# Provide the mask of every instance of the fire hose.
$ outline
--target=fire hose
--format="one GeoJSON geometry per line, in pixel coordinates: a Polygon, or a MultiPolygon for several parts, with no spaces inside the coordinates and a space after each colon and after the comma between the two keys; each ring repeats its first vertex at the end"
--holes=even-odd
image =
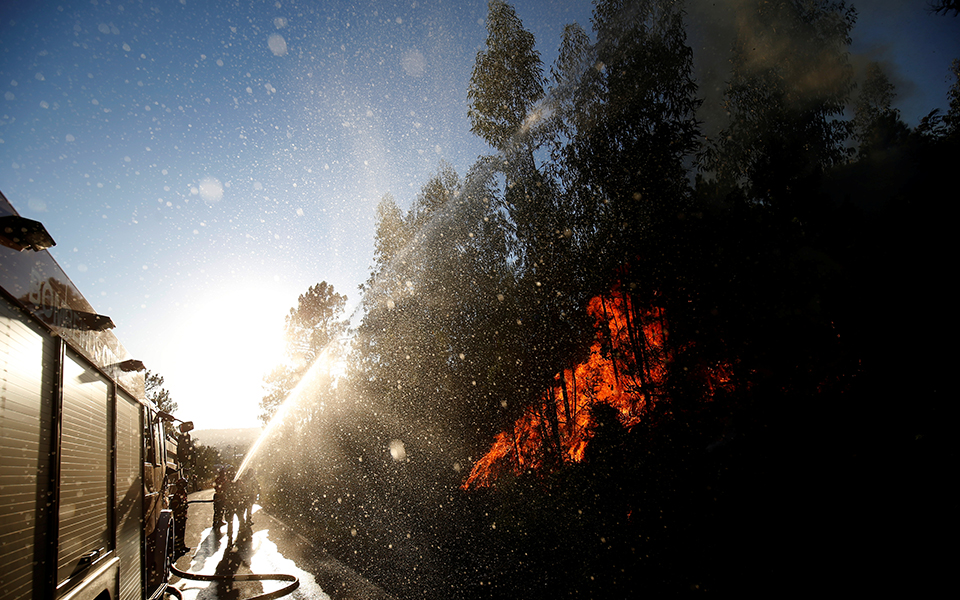
{"type": "MultiPolygon", "coordinates": [[[[299,581],[296,576],[287,574],[243,574],[221,575],[204,575],[182,571],[171,565],[170,569],[173,574],[183,579],[188,579],[202,581],[262,581],[266,580],[287,581],[292,583],[280,589],[253,597],[247,600],[272,600],[290,594],[299,587],[299,581]]],[[[167,592],[182,600],[181,591],[172,586],[167,586],[167,592]]]]}
{"type": "MultiPolygon", "coordinates": [[[[186,572],[180,570],[174,566],[170,565],[171,572],[182,579],[215,582],[263,581],[270,580],[291,582],[290,584],[277,590],[252,597],[247,600],[273,600],[289,594],[296,590],[299,586],[299,581],[296,576],[288,574],[252,574],[208,575],[186,572]]],[[[168,584],[166,592],[182,600],[182,595],[179,589],[168,584]]],[[[192,500],[187,503],[212,503],[212,500],[192,500]]]]}

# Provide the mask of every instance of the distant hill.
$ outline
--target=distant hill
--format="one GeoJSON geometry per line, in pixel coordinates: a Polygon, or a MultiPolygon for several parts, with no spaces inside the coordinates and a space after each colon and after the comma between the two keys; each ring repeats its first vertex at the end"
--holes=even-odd
{"type": "Polygon", "coordinates": [[[195,430],[190,433],[191,437],[197,442],[203,445],[213,447],[224,453],[243,455],[253,444],[259,436],[262,430],[261,428],[240,428],[236,429],[217,429],[195,430]]]}

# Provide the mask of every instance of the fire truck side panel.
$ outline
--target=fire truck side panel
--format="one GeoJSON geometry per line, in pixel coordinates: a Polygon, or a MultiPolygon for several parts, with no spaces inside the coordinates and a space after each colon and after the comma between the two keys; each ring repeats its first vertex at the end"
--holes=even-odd
{"type": "MultiPolygon", "coordinates": [[[[0,597],[4,600],[131,600],[160,598],[166,586],[172,521],[164,503],[166,448],[155,406],[144,400],[143,365],[129,354],[110,330],[110,317],[97,314],[47,251],[19,251],[0,243],[0,597]]],[[[0,192],[0,217],[17,217],[16,212],[0,192]]]]}
{"type": "Polygon", "coordinates": [[[109,499],[113,495],[110,483],[110,452],[111,448],[109,386],[107,380],[83,360],[71,352],[66,355],[63,372],[63,394],[61,420],[59,541],[58,573],[57,578],[59,586],[86,565],[84,561],[93,562],[111,548],[109,499]]]}
{"type": "Polygon", "coordinates": [[[141,405],[132,398],[121,392],[117,398],[116,433],[116,461],[117,551],[120,558],[120,600],[133,600],[143,597],[142,531],[143,497],[142,462],[143,432],[141,405]]]}
{"type": "Polygon", "coordinates": [[[52,582],[44,578],[53,571],[51,563],[50,507],[54,506],[51,476],[51,434],[53,379],[56,372],[57,356],[56,345],[43,331],[4,298],[0,297],[0,418],[0,596],[12,600],[44,597],[43,588],[52,589],[52,582]]]}
{"type": "Polygon", "coordinates": [[[146,422],[144,426],[143,438],[145,447],[145,456],[143,466],[143,476],[145,480],[144,507],[144,534],[149,541],[155,532],[160,515],[163,508],[163,485],[164,470],[160,451],[158,449],[156,430],[162,426],[158,423],[146,422]]]}

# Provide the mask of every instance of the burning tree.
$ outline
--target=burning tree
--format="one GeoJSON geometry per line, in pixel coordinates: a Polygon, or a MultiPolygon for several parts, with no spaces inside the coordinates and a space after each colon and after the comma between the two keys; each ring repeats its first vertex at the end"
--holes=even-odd
{"type": "MultiPolygon", "coordinates": [[[[601,404],[615,408],[621,425],[631,428],[651,413],[659,403],[669,401],[667,386],[668,363],[673,359],[667,340],[668,329],[663,309],[642,308],[618,281],[607,294],[594,297],[587,303],[586,312],[594,319],[595,335],[587,359],[574,367],[557,373],[554,385],[545,390],[536,403],[527,407],[509,430],[499,433],[490,449],[474,466],[462,487],[468,489],[489,486],[502,474],[512,472],[518,475],[529,470],[538,471],[560,463],[581,462],[594,430],[592,410],[601,404]]],[[[716,386],[729,384],[729,368],[705,369],[700,375],[708,400],[716,386]]]]}

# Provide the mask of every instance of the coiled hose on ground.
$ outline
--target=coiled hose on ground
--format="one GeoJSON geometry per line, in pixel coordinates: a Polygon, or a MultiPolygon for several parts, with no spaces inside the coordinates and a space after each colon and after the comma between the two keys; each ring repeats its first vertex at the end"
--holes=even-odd
{"type": "MultiPolygon", "coordinates": [[[[226,581],[260,581],[271,580],[292,582],[288,585],[275,591],[255,596],[246,600],[273,600],[291,593],[299,587],[299,581],[296,576],[288,574],[243,574],[221,575],[206,575],[181,571],[171,564],[170,569],[173,574],[183,579],[217,582],[226,581]]],[[[165,592],[182,600],[182,595],[179,589],[169,585],[165,592]]],[[[188,503],[210,503],[214,500],[193,500],[188,503]]]]}
{"type": "MultiPolygon", "coordinates": [[[[291,593],[299,587],[299,581],[296,576],[287,574],[244,574],[222,575],[207,575],[185,572],[171,566],[172,573],[180,578],[203,581],[262,581],[266,580],[287,581],[292,582],[288,585],[275,591],[255,596],[247,600],[271,600],[282,597],[291,593]]],[[[167,592],[182,600],[181,591],[172,586],[167,586],[167,592]]]]}

